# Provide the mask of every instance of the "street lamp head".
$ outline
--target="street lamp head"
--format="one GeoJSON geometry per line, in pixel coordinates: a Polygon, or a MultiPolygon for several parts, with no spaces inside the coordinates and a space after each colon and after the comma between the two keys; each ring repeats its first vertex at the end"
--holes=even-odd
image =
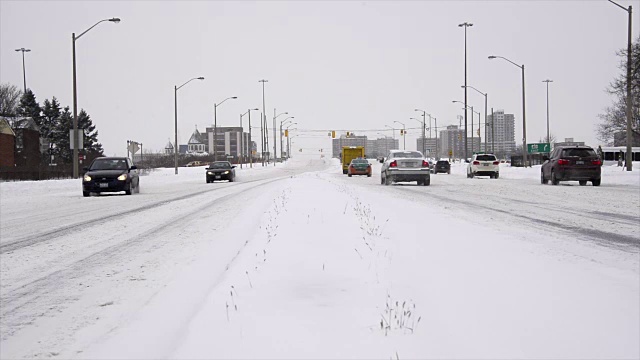
{"type": "Polygon", "coordinates": [[[206,78],[202,77],[199,77],[196,79],[200,80],[204,80],[206,78]]]}
{"type": "Polygon", "coordinates": [[[232,99],[237,99],[237,97],[235,96],[233,97],[230,98],[232,99]]]}
{"type": "Polygon", "coordinates": [[[494,59],[497,57],[495,56],[491,55],[493,56],[488,56],[488,59],[494,59]]]}
{"type": "Polygon", "coordinates": [[[116,23],[119,23],[121,21],[120,18],[112,18],[108,20],[108,21],[116,23]]]}
{"type": "Polygon", "coordinates": [[[468,23],[466,22],[461,24],[457,25],[460,27],[461,27],[465,26],[470,27],[474,25],[472,23],[468,23]]]}
{"type": "Polygon", "coordinates": [[[250,109],[256,111],[260,110],[257,108],[253,108],[255,109],[250,109]]]}

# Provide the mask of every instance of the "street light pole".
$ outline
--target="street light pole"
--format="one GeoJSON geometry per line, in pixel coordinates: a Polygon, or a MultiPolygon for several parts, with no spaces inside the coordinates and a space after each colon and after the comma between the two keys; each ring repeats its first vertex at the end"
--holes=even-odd
{"type": "Polygon", "coordinates": [[[273,127],[273,147],[274,153],[273,151],[274,167],[276,164],[275,165],[275,160],[277,155],[276,138],[276,134],[277,126],[276,121],[277,117],[278,117],[282,115],[288,115],[288,112],[281,113],[277,115],[276,114],[276,110],[274,107],[273,127]]]}
{"type": "Polygon", "coordinates": [[[18,49],[15,49],[16,52],[22,52],[23,71],[24,90],[24,94],[26,94],[27,90],[26,81],[25,59],[24,54],[26,52],[30,52],[31,50],[29,49],[22,48],[18,49]]]}
{"type": "Polygon", "coordinates": [[[550,138],[549,115],[549,83],[554,81],[549,79],[548,79],[541,81],[546,83],[546,107],[547,127],[547,142],[551,142],[550,138]]]}
{"type": "Polygon", "coordinates": [[[261,126],[263,129],[262,137],[261,142],[262,162],[262,166],[264,166],[264,157],[266,149],[265,144],[265,140],[267,136],[266,122],[266,118],[265,95],[265,83],[269,81],[268,80],[262,79],[257,82],[263,83],[262,84],[262,105],[261,126]]]}
{"type": "Polygon", "coordinates": [[[73,177],[78,179],[79,172],[78,155],[79,139],[78,128],[77,105],[77,94],[76,71],[76,55],[75,44],[78,39],[99,24],[106,21],[117,23],[121,21],[119,18],[113,18],[109,19],[104,19],[98,22],[82,33],[76,37],[75,33],[72,33],[72,40],[73,84],[73,103],[74,119],[73,124],[74,128],[73,135],[73,147],[74,145],[73,154],[73,177]]]}
{"type": "Polygon", "coordinates": [[[217,107],[221,105],[226,101],[230,99],[238,99],[236,98],[238,97],[234,96],[233,97],[229,97],[223,100],[222,102],[218,103],[214,103],[214,133],[213,137],[214,157],[214,161],[218,161],[217,152],[217,107]]]}
{"type": "Polygon", "coordinates": [[[612,0],[608,1],[628,12],[628,32],[627,55],[627,64],[626,71],[627,69],[626,82],[627,87],[626,112],[627,121],[626,132],[626,165],[627,171],[632,171],[632,163],[633,159],[632,154],[632,116],[633,100],[631,94],[631,81],[632,53],[632,7],[631,5],[626,9],[612,0]]]}
{"type": "Polygon", "coordinates": [[[522,73],[522,107],[523,115],[522,113],[523,121],[523,148],[522,152],[523,160],[523,167],[527,167],[527,152],[526,129],[526,119],[525,96],[525,68],[524,64],[519,65],[508,59],[501,56],[492,56],[487,57],[490,59],[500,58],[504,60],[509,62],[515,66],[520,68],[522,73]]]}
{"type": "Polygon", "coordinates": [[[174,150],[174,158],[175,174],[178,175],[178,143],[177,136],[178,122],[177,99],[177,91],[182,87],[194,80],[204,80],[204,77],[196,77],[198,78],[193,78],[184,83],[180,86],[174,86],[174,133],[175,137],[174,150]]]}
{"type": "MultiPolygon", "coordinates": [[[[425,137],[426,136],[425,131],[425,126],[426,110],[416,109],[414,111],[422,112],[422,118],[423,116],[422,125],[422,141],[423,139],[422,146],[422,152],[424,156],[426,156],[425,151],[426,153],[426,149],[425,142],[426,142],[425,137]]],[[[430,129],[430,135],[431,133],[431,127],[430,129]]],[[[430,118],[431,120],[431,115],[430,118]]]]}
{"type": "Polygon", "coordinates": [[[288,119],[295,118],[294,116],[291,116],[286,118],[280,122],[280,140],[279,138],[280,146],[280,157],[282,160],[283,156],[283,140],[282,136],[283,136],[282,130],[283,126],[283,123],[287,121],[288,119]]]}
{"type": "Polygon", "coordinates": [[[484,93],[472,86],[466,86],[476,91],[485,97],[485,153],[487,150],[487,125],[488,111],[487,107],[488,103],[488,93],[484,93]]]}
{"type": "Polygon", "coordinates": [[[465,22],[457,26],[465,28],[465,42],[464,46],[465,60],[464,83],[464,89],[465,121],[465,140],[464,138],[465,146],[464,153],[465,157],[465,161],[468,158],[467,153],[468,144],[467,143],[468,134],[467,125],[467,28],[474,25],[471,23],[465,22]]]}

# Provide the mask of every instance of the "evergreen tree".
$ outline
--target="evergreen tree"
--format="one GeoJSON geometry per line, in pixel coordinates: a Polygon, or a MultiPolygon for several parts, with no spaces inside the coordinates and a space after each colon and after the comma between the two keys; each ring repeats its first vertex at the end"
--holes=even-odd
{"type": "Polygon", "coordinates": [[[23,94],[18,107],[17,112],[17,116],[29,117],[33,118],[37,125],[40,126],[41,124],[41,108],[37,101],[34,93],[29,89],[27,89],[27,92],[23,94]]]}
{"type": "Polygon", "coordinates": [[[82,108],[78,116],[78,129],[82,129],[84,132],[84,150],[87,155],[91,158],[98,156],[103,156],[103,150],[102,146],[98,141],[98,132],[89,115],[82,108]]]}
{"type": "Polygon", "coordinates": [[[58,130],[61,112],[60,104],[54,96],[51,101],[45,99],[42,109],[42,114],[40,128],[41,137],[46,138],[49,145],[49,151],[43,154],[43,163],[48,164],[53,153],[52,144],[55,144],[54,140],[55,134],[58,130]]]}
{"type": "Polygon", "coordinates": [[[55,144],[55,148],[53,150],[54,157],[56,158],[56,163],[61,164],[69,164],[73,162],[73,152],[70,148],[69,136],[70,132],[73,128],[73,117],[68,106],[66,106],[60,114],[59,118],[58,125],[52,135],[51,141],[55,144]]]}

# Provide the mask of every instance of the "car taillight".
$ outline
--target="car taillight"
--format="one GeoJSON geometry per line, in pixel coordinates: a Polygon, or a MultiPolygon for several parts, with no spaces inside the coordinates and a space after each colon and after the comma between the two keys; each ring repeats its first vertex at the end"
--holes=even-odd
{"type": "Polygon", "coordinates": [[[480,165],[480,162],[479,161],[475,161],[474,160],[473,165],[480,165]]]}
{"type": "Polygon", "coordinates": [[[598,165],[598,166],[602,164],[601,160],[597,159],[595,160],[593,160],[592,163],[594,165],[598,165]]]}
{"type": "Polygon", "coordinates": [[[493,165],[498,165],[501,163],[499,161],[495,161],[494,163],[493,161],[493,165]]]}
{"type": "Polygon", "coordinates": [[[397,163],[395,160],[393,161],[388,165],[391,167],[397,167],[397,163]]]}
{"type": "Polygon", "coordinates": [[[569,165],[570,163],[570,161],[565,159],[559,159],[558,161],[558,165],[569,165]]]}
{"type": "Polygon", "coordinates": [[[424,160],[423,159],[422,166],[425,167],[429,167],[429,162],[424,160]]]}

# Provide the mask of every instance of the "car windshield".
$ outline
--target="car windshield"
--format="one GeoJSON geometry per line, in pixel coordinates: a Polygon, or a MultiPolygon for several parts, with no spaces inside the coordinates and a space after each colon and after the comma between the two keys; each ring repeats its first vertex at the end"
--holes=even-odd
{"type": "Polygon", "coordinates": [[[127,170],[127,165],[125,159],[99,159],[94,160],[89,170],[127,170]]]}
{"type": "Polygon", "coordinates": [[[214,169],[218,169],[231,168],[231,164],[228,162],[215,162],[210,165],[210,168],[214,169]]]}
{"type": "Polygon", "coordinates": [[[586,149],[575,148],[571,149],[565,149],[563,152],[563,156],[568,157],[595,157],[596,155],[595,151],[591,149],[586,149]]]}
{"type": "Polygon", "coordinates": [[[368,164],[368,161],[364,159],[354,159],[353,161],[352,159],[352,164],[368,164]]]}
{"type": "Polygon", "coordinates": [[[450,163],[447,161],[439,161],[438,160],[437,165],[446,165],[450,163]]]}
{"type": "Polygon", "coordinates": [[[416,151],[408,151],[404,152],[396,152],[391,154],[392,156],[390,157],[395,158],[421,158],[423,157],[421,153],[416,151]]]}
{"type": "Polygon", "coordinates": [[[497,158],[493,155],[477,155],[476,160],[481,161],[495,161],[496,159],[497,158]]]}

